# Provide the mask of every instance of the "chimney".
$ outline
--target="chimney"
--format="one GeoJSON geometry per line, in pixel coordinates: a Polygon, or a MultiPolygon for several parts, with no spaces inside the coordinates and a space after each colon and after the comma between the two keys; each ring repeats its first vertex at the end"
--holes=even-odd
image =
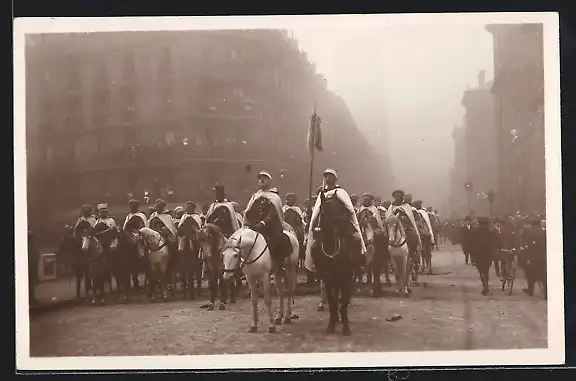
{"type": "Polygon", "coordinates": [[[483,69],[482,71],[480,71],[478,75],[479,87],[481,88],[485,86],[486,82],[486,73],[483,69]]]}

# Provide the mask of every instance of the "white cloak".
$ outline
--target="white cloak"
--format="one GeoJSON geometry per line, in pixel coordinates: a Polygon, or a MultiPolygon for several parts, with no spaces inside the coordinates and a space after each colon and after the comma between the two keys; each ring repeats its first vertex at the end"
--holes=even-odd
{"type": "MultiPolygon", "coordinates": [[[[331,197],[335,193],[351,213],[351,221],[356,231],[356,237],[360,239],[361,243],[361,252],[364,256],[366,249],[360,229],[356,214],[348,193],[343,188],[336,188],[323,193],[327,197],[331,197]]],[[[320,211],[321,198],[317,196],[316,202],[313,209],[308,231],[304,264],[306,269],[313,272],[315,271],[313,260],[311,255],[311,251],[313,240],[313,229],[319,215],[320,211]]]]}
{"type": "Polygon", "coordinates": [[[426,222],[427,226],[431,236],[431,243],[434,244],[434,235],[432,227],[427,211],[423,209],[419,209],[418,212],[426,222]]]}
{"type": "Polygon", "coordinates": [[[164,224],[175,237],[177,234],[175,225],[172,217],[168,214],[163,214],[165,213],[158,214],[158,212],[153,212],[155,213],[152,213],[149,219],[148,226],[149,226],[151,221],[156,217],[158,217],[164,224]]]}
{"type": "Polygon", "coordinates": [[[206,215],[206,220],[208,220],[211,215],[214,211],[215,210],[221,206],[223,206],[227,208],[229,212],[232,225],[233,231],[237,231],[240,227],[237,220],[236,213],[233,206],[229,201],[226,200],[222,202],[215,202],[211,204],[208,211],[206,215]]]}
{"type": "Polygon", "coordinates": [[[135,213],[129,213],[126,217],[123,225],[123,229],[125,229],[127,224],[132,217],[135,216],[141,218],[144,223],[144,227],[148,227],[148,221],[145,216],[142,212],[139,212],[135,213]]]}

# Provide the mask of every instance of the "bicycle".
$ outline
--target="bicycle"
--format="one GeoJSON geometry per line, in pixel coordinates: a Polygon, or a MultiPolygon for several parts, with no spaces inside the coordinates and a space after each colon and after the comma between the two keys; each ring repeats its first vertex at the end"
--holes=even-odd
{"type": "Polygon", "coordinates": [[[508,297],[512,294],[516,272],[515,251],[514,249],[509,250],[507,249],[501,249],[500,252],[502,256],[501,261],[501,284],[502,282],[501,289],[503,292],[506,288],[508,292],[508,297]]]}

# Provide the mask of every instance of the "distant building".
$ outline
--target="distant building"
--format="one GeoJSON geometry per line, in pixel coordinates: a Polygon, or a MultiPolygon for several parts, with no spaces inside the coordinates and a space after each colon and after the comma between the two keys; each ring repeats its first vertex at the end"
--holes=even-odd
{"type": "Polygon", "coordinates": [[[256,173],[262,169],[270,170],[281,193],[296,192],[302,201],[308,196],[309,158],[306,143],[306,133],[315,100],[322,120],[324,152],[317,155],[314,190],[319,185],[324,166],[339,169],[342,184],[353,192],[378,186],[379,182],[370,174],[383,172],[379,161],[367,141],[358,130],[343,100],[326,89],[326,82],[284,30],[222,30],[208,31],[92,33],[30,35],[27,42],[26,61],[28,194],[30,221],[40,223],[54,210],[76,208],[83,204],[104,201],[123,204],[131,197],[143,198],[146,190],[153,201],[158,195],[180,201],[191,199],[201,203],[211,199],[214,183],[224,184],[229,198],[245,203],[256,185],[256,173]]]}
{"type": "Polygon", "coordinates": [[[460,186],[462,192],[464,192],[464,182],[471,181],[473,186],[470,197],[470,206],[475,216],[488,216],[490,212],[487,195],[491,189],[496,189],[498,181],[498,156],[497,133],[495,122],[494,98],[490,91],[493,82],[486,82],[485,72],[481,71],[478,76],[478,87],[464,91],[461,103],[465,110],[464,121],[466,156],[466,177],[460,186]]]}
{"type": "Polygon", "coordinates": [[[545,179],[544,98],[543,24],[495,24],[486,26],[486,30],[493,35],[494,45],[494,66],[495,80],[491,90],[495,97],[496,117],[496,124],[498,132],[499,179],[496,191],[496,211],[507,214],[519,211],[526,213],[544,213],[546,184],[545,179]]]}
{"type": "Polygon", "coordinates": [[[449,202],[450,218],[461,218],[468,214],[467,198],[464,187],[466,182],[468,181],[468,172],[467,159],[468,161],[467,148],[466,131],[464,127],[455,127],[452,132],[452,137],[454,141],[454,164],[450,172],[450,197],[449,202]]]}

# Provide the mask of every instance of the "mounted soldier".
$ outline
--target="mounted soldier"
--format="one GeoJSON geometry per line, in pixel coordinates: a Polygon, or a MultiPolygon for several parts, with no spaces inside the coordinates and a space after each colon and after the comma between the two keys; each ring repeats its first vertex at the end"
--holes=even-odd
{"type": "Polygon", "coordinates": [[[150,216],[148,224],[151,229],[156,231],[161,234],[163,238],[167,240],[168,244],[173,247],[176,243],[176,233],[177,233],[173,218],[165,209],[166,205],[165,201],[161,199],[157,199],[155,205],[155,210],[150,216]]]}
{"type": "Polygon", "coordinates": [[[271,186],[272,175],[265,171],[261,171],[258,176],[258,181],[259,189],[253,195],[249,201],[244,214],[244,225],[264,235],[268,244],[271,256],[275,266],[283,268],[283,263],[285,259],[292,251],[292,245],[288,236],[283,233],[286,227],[293,231],[288,224],[285,224],[282,203],[278,193],[277,189],[271,186]]]}
{"type": "Polygon", "coordinates": [[[395,190],[392,194],[394,199],[387,211],[386,216],[386,220],[395,214],[399,219],[406,234],[406,240],[408,245],[410,256],[415,267],[418,267],[419,263],[419,253],[422,248],[422,243],[419,232],[419,228],[417,224],[417,219],[420,220],[418,212],[410,205],[411,199],[411,195],[406,195],[409,198],[405,199],[405,192],[402,190],[395,190]]]}
{"type": "Polygon", "coordinates": [[[421,200],[418,200],[413,203],[415,208],[421,217],[421,223],[419,231],[422,243],[422,253],[424,260],[424,266],[427,267],[429,273],[432,273],[431,264],[432,249],[434,246],[435,240],[432,221],[430,219],[428,212],[423,208],[421,200]]]}
{"type": "Polygon", "coordinates": [[[110,292],[112,289],[112,282],[111,265],[113,252],[117,249],[119,241],[118,236],[118,229],[115,220],[109,216],[108,204],[103,203],[97,205],[98,215],[98,219],[93,229],[94,235],[98,240],[102,246],[104,262],[104,267],[107,273],[107,279],[110,292]]]}
{"type": "Polygon", "coordinates": [[[132,233],[136,233],[143,227],[148,227],[148,221],[146,217],[143,213],[139,211],[140,205],[140,201],[133,199],[129,201],[129,205],[130,211],[126,217],[123,226],[123,230],[131,231],[132,233]]]}
{"type": "Polygon", "coordinates": [[[218,226],[226,238],[230,237],[232,234],[240,228],[234,207],[232,203],[225,198],[225,186],[217,184],[214,188],[215,196],[215,201],[210,205],[206,214],[206,223],[210,223],[218,226]]]}
{"type": "Polygon", "coordinates": [[[175,226],[177,227],[184,213],[184,208],[181,206],[177,206],[172,213],[175,226]]]}
{"type": "Polygon", "coordinates": [[[359,199],[358,195],[354,194],[352,194],[351,193],[350,198],[351,201],[356,214],[359,212],[360,208],[358,205],[358,201],[359,199]]]}
{"type": "Polygon", "coordinates": [[[374,196],[369,193],[365,193],[362,197],[362,204],[358,213],[358,221],[361,228],[366,245],[373,244],[373,256],[372,260],[366,263],[369,272],[367,275],[369,282],[373,276],[374,281],[373,284],[373,296],[378,296],[381,294],[380,281],[380,276],[383,264],[387,263],[387,255],[388,244],[386,234],[386,230],[384,226],[384,220],[381,215],[379,208],[374,203],[374,196]],[[366,242],[366,239],[369,239],[366,230],[369,226],[373,231],[373,242],[366,242]]]}
{"type": "Polygon", "coordinates": [[[295,230],[298,240],[300,244],[301,252],[301,256],[303,255],[304,251],[303,252],[304,231],[305,224],[304,219],[304,214],[300,207],[296,204],[297,200],[297,196],[293,193],[288,193],[285,197],[285,204],[282,209],[285,216],[285,221],[295,230]]]}
{"type": "Polygon", "coordinates": [[[238,226],[240,227],[242,226],[244,222],[244,218],[242,214],[242,211],[238,203],[233,201],[231,203],[235,212],[235,215],[238,222],[238,226]]]}
{"type": "MultiPolygon", "coordinates": [[[[337,196],[351,213],[350,219],[355,231],[352,235],[352,238],[360,242],[360,249],[357,254],[356,252],[358,264],[360,263],[360,255],[364,255],[366,253],[366,249],[361,230],[350,197],[346,191],[335,183],[338,179],[336,170],[328,169],[324,173],[324,185],[318,189],[318,194],[322,193],[325,198],[337,196]]],[[[320,209],[321,197],[317,196],[315,202],[307,232],[308,237],[307,240],[305,266],[309,271],[315,271],[311,253],[313,241],[314,228],[317,226],[320,209]]]]}
{"type": "Polygon", "coordinates": [[[96,224],[97,220],[98,219],[93,216],[93,209],[91,205],[86,204],[82,206],[81,211],[81,215],[74,226],[73,233],[74,236],[78,236],[76,230],[81,221],[87,221],[93,229],[96,224]]]}

